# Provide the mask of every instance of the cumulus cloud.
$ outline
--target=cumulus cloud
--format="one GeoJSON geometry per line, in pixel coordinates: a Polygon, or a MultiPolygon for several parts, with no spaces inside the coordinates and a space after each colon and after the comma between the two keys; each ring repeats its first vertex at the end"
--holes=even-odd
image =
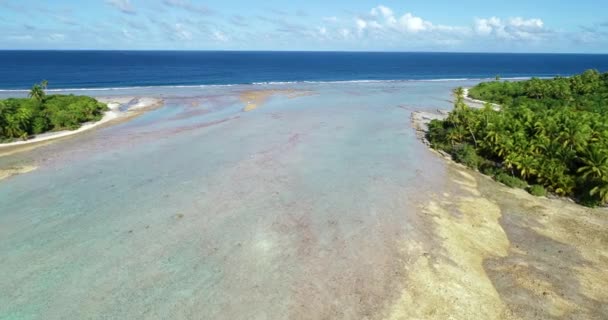
{"type": "Polygon", "coordinates": [[[463,31],[464,29],[460,27],[456,27],[433,24],[433,23],[411,13],[407,12],[401,15],[397,15],[391,8],[381,5],[372,8],[367,17],[361,17],[357,19],[357,27],[360,34],[363,30],[371,28],[376,30],[383,29],[405,33],[414,34],[427,31],[437,31],[441,32],[456,31],[463,31]]]}
{"type": "Polygon", "coordinates": [[[527,19],[520,17],[515,17],[504,20],[496,17],[489,18],[479,18],[475,20],[474,29],[477,34],[483,36],[494,36],[500,39],[513,40],[539,40],[550,31],[545,28],[543,20],[536,18],[527,19]]]}
{"type": "Polygon", "coordinates": [[[407,40],[410,46],[416,43],[424,47],[436,46],[440,48],[448,46],[455,47],[467,42],[492,41],[496,42],[507,41],[538,41],[548,39],[556,33],[547,28],[543,20],[539,18],[516,17],[506,18],[495,17],[474,19],[472,24],[467,26],[447,25],[429,21],[423,17],[407,11],[401,13],[387,6],[379,5],[370,9],[367,13],[363,13],[355,16],[351,23],[348,34],[344,32],[344,24],[335,25],[329,24],[330,28],[326,33],[334,35],[333,40],[354,38],[369,41],[382,41],[381,43],[389,45],[398,45],[407,40]]]}
{"type": "Polygon", "coordinates": [[[495,17],[490,17],[492,18],[484,19],[476,19],[475,24],[475,30],[478,34],[483,35],[487,35],[491,34],[494,30],[498,30],[502,27],[502,23],[500,19],[495,17]]]}
{"type": "Polygon", "coordinates": [[[116,8],[122,12],[128,14],[134,14],[136,13],[135,9],[131,3],[130,4],[130,0],[105,0],[106,3],[116,8]]]}
{"type": "Polygon", "coordinates": [[[367,28],[367,21],[360,18],[357,18],[356,20],[356,24],[357,30],[360,34],[361,33],[367,28]]]}
{"type": "Polygon", "coordinates": [[[418,32],[433,29],[434,25],[430,22],[426,21],[419,17],[414,16],[410,13],[406,13],[406,14],[402,16],[399,20],[400,26],[406,30],[406,31],[415,33],[418,32]]]}
{"type": "Polygon", "coordinates": [[[393,17],[394,13],[393,13],[392,9],[389,8],[382,5],[381,5],[374,8],[372,8],[371,13],[372,16],[383,16],[384,18],[388,18],[393,17]]]}

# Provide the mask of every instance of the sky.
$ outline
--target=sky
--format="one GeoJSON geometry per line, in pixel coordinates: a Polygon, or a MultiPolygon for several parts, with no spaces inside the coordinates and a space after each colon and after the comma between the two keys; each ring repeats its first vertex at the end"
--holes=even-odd
{"type": "Polygon", "coordinates": [[[608,53],[608,0],[534,0],[486,1],[470,0],[448,1],[441,0],[409,1],[327,0],[287,1],[269,0],[263,1],[241,0],[206,1],[186,0],[0,0],[0,49],[73,49],[136,50],[263,50],[318,51],[430,51],[453,52],[543,52],[608,53]]]}

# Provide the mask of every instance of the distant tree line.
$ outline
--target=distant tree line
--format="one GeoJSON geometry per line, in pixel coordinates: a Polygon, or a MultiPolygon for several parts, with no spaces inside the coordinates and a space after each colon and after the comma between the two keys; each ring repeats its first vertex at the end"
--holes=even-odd
{"type": "Polygon", "coordinates": [[[88,96],[62,95],[46,95],[48,81],[44,81],[39,84],[35,84],[30,91],[29,98],[11,98],[0,101],[0,141],[6,142],[18,139],[26,139],[34,135],[50,131],[71,130],[79,128],[82,123],[99,120],[103,117],[104,111],[109,110],[106,105],[88,96]]]}
{"type": "Polygon", "coordinates": [[[543,195],[547,190],[558,195],[571,197],[583,204],[593,206],[606,204],[608,200],[608,73],[601,74],[593,69],[582,74],[567,78],[541,79],[534,78],[527,81],[494,81],[480,84],[469,90],[470,97],[502,105],[500,110],[495,110],[488,102],[483,109],[471,109],[464,102],[462,89],[455,90],[457,96],[455,108],[444,121],[436,120],[430,123],[427,137],[433,147],[450,153],[455,160],[479,170],[512,187],[526,187],[532,194],[543,195]]]}

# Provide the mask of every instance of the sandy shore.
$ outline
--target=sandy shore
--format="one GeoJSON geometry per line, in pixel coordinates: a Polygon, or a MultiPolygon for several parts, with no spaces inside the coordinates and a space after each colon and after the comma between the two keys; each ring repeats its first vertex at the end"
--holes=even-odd
{"type": "MultiPolygon", "coordinates": [[[[444,120],[448,115],[451,110],[441,110],[437,109],[436,112],[420,111],[413,111],[411,114],[411,123],[412,127],[416,130],[417,137],[424,143],[428,146],[429,144],[425,136],[428,129],[428,124],[433,120],[444,120]]],[[[469,96],[469,88],[463,88],[464,92],[464,99],[466,103],[469,107],[476,108],[483,108],[487,102],[485,101],[474,99],[469,96]]],[[[495,109],[493,110],[500,110],[500,105],[492,103],[489,104],[495,109]]],[[[439,152],[444,156],[448,155],[443,152],[439,152]]]]}
{"type": "MultiPolygon", "coordinates": [[[[51,132],[38,135],[33,138],[26,140],[0,144],[0,151],[12,149],[21,149],[18,147],[36,145],[44,142],[70,136],[87,131],[118,119],[128,117],[147,109],[159,106],[163,104],[163,100],[155,98],[120,97],[105,98],[101,97],[96,100],[107,104],[110,110],[106,112],[101,120],[96,122],[86,123],[76,130],[68,130],[55,132],[51,132]]],[[[0,156],[7,155],[4,153],[0,153],[0,156]]]]}
{"type": "Polygon", "coordinates": [[[410,241],[403,245],[409,256],[417,257],[406,263],[407,277],[402,294],[389,309],[388,319],[604,319],[602,315],[608,314],[608,268],[606,264],[608,236],[605,231],[608,226],[608,211],[604,209],[590,209],[562,200],[535,197],[522,190],[505,187],[488,178],[454,163],[449,163],[448,174],[459,187],[450,192],[430,196],[428,202],[420,208],[434,231],[429,241],[437,245],[429,247],[426,242],[410,241]]]}
{"type": "Polygon", "coordinates": [[[17,166],[6,168],[4,168],[0,169],[0,180],[2,180],[10,177],[16,175],[30,172],[35,170],[38,168],[35,166],[30,165],[27,165],[23,166],[17,166]]]}
{"type": "MultiPolygon", "coordinates": [[[[606,266],[608,237],[604,231],[608,228],[608,210],[604,208],[592,209],[575,204],[567,200],[532,196],[523,190],[508,188],[490,178],[452,161],[450,156],[444,152],[438,152],[448,161],[449,175],[460,187],[453,192],[433,195],[422,209],[437,233],[437,247],[427,249],[424,243],[411,242],[405,245],[407,252],[420,257],[407,265],[408,275],[406,288],[390,310],[389,319],[417,318],[422,319],[470,319],[475,318],[498,319],[600,319],[608,313],[608,270],[606,266]]],[[[446,118],[445,112],[432,113],[417,111],[412,113],[411,122],[419,138],[428,145],[424,135],[431,120],[446,118]]]]}
{"type": "Polygon", "coordinates": [[[243,109],[246,112],[254,110],[266,102],[273,96],[277,95],[281,95],[285,96],[290,99],[298,97],[313,94],[309,91],[290,89],[285,90],[251,90],[245,91],[240,94],[240,98],[241,102],[245,105],[243,109]]]}
{"type": "MultiPolygon", "coordinates": [[[[469,92],[470,88],[463,88],[464,92],[464,99],[467,104],[468,105],[473,108],[483,108],[487,102],[482,100],[474,99],[469,96],[469,92]]],[[[499,110],[500,109],[500,105],[494,103],[490,103],[490,104],[495,110],[499,110]]]]}

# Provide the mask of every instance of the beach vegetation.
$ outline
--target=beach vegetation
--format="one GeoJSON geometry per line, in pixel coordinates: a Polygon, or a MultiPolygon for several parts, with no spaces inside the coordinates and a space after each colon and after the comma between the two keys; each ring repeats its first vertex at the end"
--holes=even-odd
{"type": "Polygon", "coordinates": [[[468,91],[472,98],[487,101],[486,106],[480,109],[471,108],[466,105],[459,89],[454,92],[457,96],[454,109],[445,120],[434,120],[430,123],[427,138],[433,148],[440,149],[452,155],[453,159],[492,177],[508,186],[522,188],[530,186],[528,192],[538,195],[548,192],[561,196],[567,196],[589,206],[604,205],[608,202],[608,74],[590,70],[578,75],[567,78],[539,79],[535,78],[525,81],[493,81],[479,84],[468,91]],[[489,103],[500,104],[500,109],[492,108],[489,103]]]}
{"type": "Polygon", "coordinates": [[[512,188],[526,188],[528,185],[525,181],[509,174],[504,172],[501,172],[497,174],[496,173],[495,180],[508,186],[512,188]]]}
{"type": "Polygon", "coordinates": [[[83,123],[101,120],[105,111],[108,110],[107,106],[91,97],[70,95],[45,95],[48,82],[44,81],[31,87],[29,98],[12,98],[0,100],[0,142],[8,142],[18,139],[26,139],[35,135],[50,131],[71,130],[79,128],[83,123]]]}
{"type": "Polygon", "coordinates": [[[547,192],[545,188],[541,185],[532,185],[528,188],[528,192],[533,195],[539,197],[543,197],[547,195],[547,192]]]}

